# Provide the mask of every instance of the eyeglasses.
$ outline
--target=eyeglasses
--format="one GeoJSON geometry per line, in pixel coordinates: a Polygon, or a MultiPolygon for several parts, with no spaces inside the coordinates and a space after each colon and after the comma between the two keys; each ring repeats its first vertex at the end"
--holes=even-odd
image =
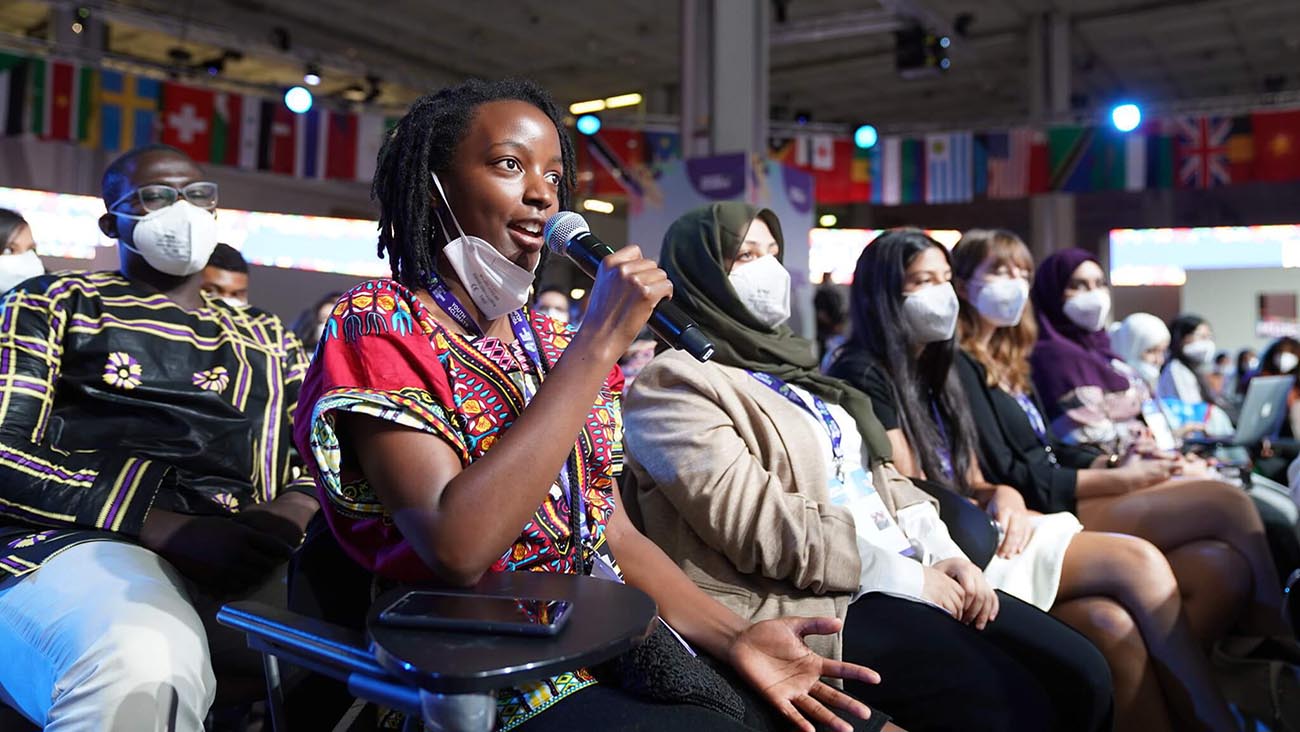
{"type": "Polygon", "coordinates": [[[134,195],[137,199],[140,207],[147,212],[158,211],[174,204],[182,197],[190,203],[198,207],[211,210],[216,208],[218,200],[218,183],[201,181],[188,184],[180,189],[164,184],[148,184],[128,192],[108,207],[111,212],[134,195]]]}

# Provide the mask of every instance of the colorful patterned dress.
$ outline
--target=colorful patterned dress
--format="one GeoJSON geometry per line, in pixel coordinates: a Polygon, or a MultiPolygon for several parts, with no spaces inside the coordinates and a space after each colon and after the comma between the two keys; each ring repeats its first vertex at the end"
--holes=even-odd
{"type": "MultiPolygon", "coordinates": [[[[345,294],[333,309],[302,391],[303,421],[296,427],[295,440],[312,465],[326,518],[344,550],[361,565],[385,579],[414,584],[436,579],[414,552],[360,472],[356,459],[334,429],[339,412],[362,414],[434,435],[451,447],[465,466],[482,457],[516,420],[525,407],[525,392],[534,390],[572,339],[575,330],[534,312],[528,320],[542,352],[543,371],[540,375],[518,345],[490,337],[470,338],[443,329],[414,294],[393,280],[368,281],[345,294]]],[[[604,529],[614,508],[614,481],[622,463],[621,374],[615,367],[598,394],[576,444],[577,487],[585,497],[588,550],[606,553],[604,529]]],[[[574,573],[568,501],[557,479],[548,496],[490,571],[530,571],[574,573]]],[[[564,697],[595,682],[586,669],[498,692],[499,729],[515,727],[564,697]]],[[[491,506],[485,506],[482,520],[493,519],[491,506]]]]}

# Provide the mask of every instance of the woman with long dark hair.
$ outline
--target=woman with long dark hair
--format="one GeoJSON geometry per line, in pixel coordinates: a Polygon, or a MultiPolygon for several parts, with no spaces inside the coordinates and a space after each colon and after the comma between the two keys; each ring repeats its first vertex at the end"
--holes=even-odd
{"type": "Polygon", "coordinates": [[[934,482],[973,500],[1006,531],[997,555],[984,570],[991,583],[1050,611],[1094,641],[1107,657],[1114,673],[1133,663],[1134,652],[1153,666],[1173,703],[1174,719],[1163,718],[1129,698],[1117,698],[1117,709],[1128,713],[1117,720],[1127,729],[1185,729],[1234,730],[1235,722],[1211,678],[1206,657],[1187,627],[1172,570],[1155,546],[1139,538],[1080,531],[1080,523],[1068,512],[1041,514],[1027,510],[1023,496],[1013,487],[988,482],[978,462],[978,436],[955,364],[958,352],[956,331],[959,309],[949,251],[919,230],[905,229],[883,233],[860,255],[852,289],[853,337],[830,371],[867,392],[889,435],[897,464],[905,474],[934,482]],[[1131,648],[1132,638],[1117,636],[1117,627],[1137,627],[1141,648],[1131,648]]]}
{"type": "MultiPolygon", "coordinates": [[[[1028,507],[1041,512],[1070,511],[1079,516],[1090,531],[1126,531],[1152,540],[1164,537],[1144,534],[1140,523],[1111,523],[1105,506],[1128,507],[1182,526],[1200,524],[1206,515],[1225,522],[1244,515],[1248,529],[1253,510],[1242,492],[1222,483],[1169,479],[1177,463],[1164,458],[1131,453],[1120,464],[1108,468],[1109,454],[1085,446],[1065,444],[1055,438],[1042,416],[1045,410],[1030,380],[1029,353],[1038,337],[1033,308],[1027,302],[1034,265],[1028,248],[1018,236],[1006,230],[976,230],[967,232],[952,252],[955,287],[961,300],[960,334],[963,351],[957,363],[979,437],[980,463],[988,479],[1013,486],[1025,497],[1028,507]]],[[[1203,647],[1209,647],[1230,632],[1248,602],[1251,582],[1249,555],[1266,549],[1256,541],[1242,542],[1247,530],[1224,533],[1187,534],[1176,544],[1161,545],[1177,580],[1189,626],[1203,647]]],[[[1168,728],[1169,706],[1144,653],[1129,653],[1126,660],[1113,665],[1120,719],[1157,728],[1168,728]]],[[[1136,313],[1125,320],[1128,331],[1117,348],[1130,364],[1145,364],[1154,350],[1162,356],[1168,330],[1155,316],[1136,313]]]]}
{"type": "Polygon", "coordinates": [[[299,398],[294,440],[315,476],[323,513],[344,551],[383,582],[471,586],[487,572],[538,571],[621,578],[653,596],[662,617],[700,653],[697,659],[659,624],[651,637],[653,657],[633,667],[628,684],[583,668],[499,692],[497,729],[762,729],[790,725],[812,732],[813,722],[847,732],[852,726],[831,712],[839,709],[874,731],[884,720],[866,707],[820,680],[840,678],[872,683],[879,677],[865,667],[824,659],[804,644],[804,635],[835,634],[840,621],[827,618],[781,618],[752,624],[701,591],[630,523],[617,504],[622,437],[620,410],[622,379],[614,363],[673,288],[663,271],[630,246],[604,259],[581,331],[530,311],[525,304],[543,248],[542,229],[549,217],[571,205],[576,170],[572,145],[550,95],[530,82],[474,80],[420,98],[396,126],[381,151],[373,188],[380,205],[379,251],[389,257],[393,278],[366,282],[345,294],[332,312],[299,398]],[[738,682],[729,685],[704,665],[706,657],[738,682]]]}

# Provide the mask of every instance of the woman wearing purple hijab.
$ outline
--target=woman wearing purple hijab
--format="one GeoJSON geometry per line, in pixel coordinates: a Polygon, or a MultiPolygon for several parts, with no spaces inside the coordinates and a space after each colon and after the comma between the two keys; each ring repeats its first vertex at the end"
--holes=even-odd
{"type": "Polygon", "coordinates": [[[1040,333],[1031,358],[1032,378],[1051,421],[1051,430],[1063,441],[1094,446],[1109,454],[1108,466],[1117,467],[1138,460],[1176,458],[1174,477],[1146,488],[1126,489],[1123,481],[1113,481],[1117,492],[1078,501],[1077,514],[1086,528],[1132,534],[1148,540],[1164,551],[1177,576],[1183,596],[1245,593],[1251,600],[1241,617],[1193,617],[1192,607],[1213,608],[1217,603],[1187,603],[1189,624],[1204,638],[1218,637],[1236,622],[1235,631],[1249,635],[1282,638],[1294,645],[1294,633],[1283,614],[1283,597],[1267,544],[1263,523],[1246,492],[1225,482],[1193,478],[1196,468],[1175,456],[1157,454],[1141,419],[1141,407],[1147,391],[1139,376],[1113,352],[1105,327],[1111,311],[1110,291],[1103,270],[1094,256],[1080,249],[1066,249],[1050,256],[1039,265],[1030,293],[1040,333]],[[1210,560],[1223,565],[1208,573],[1204,565],[1210,560]],[[1245,586],[1233,587],[1223,579],[1228,577],[1245,586]]]}

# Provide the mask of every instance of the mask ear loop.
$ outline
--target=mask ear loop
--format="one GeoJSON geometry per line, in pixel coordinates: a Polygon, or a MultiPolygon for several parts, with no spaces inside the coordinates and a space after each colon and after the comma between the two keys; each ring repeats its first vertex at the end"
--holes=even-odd
{"type": "MultiPolygon", "coordinates": [[[[451,209],[448,197],[447,197],[436,172],[431,172],[431,177],[442,203],[446,208],[456,230],[461,239],[468,239],[451,209]]],[[[442,206],[436,206],[434,211],[440,222],[442,221],[440,213],[442,206]]]]}

